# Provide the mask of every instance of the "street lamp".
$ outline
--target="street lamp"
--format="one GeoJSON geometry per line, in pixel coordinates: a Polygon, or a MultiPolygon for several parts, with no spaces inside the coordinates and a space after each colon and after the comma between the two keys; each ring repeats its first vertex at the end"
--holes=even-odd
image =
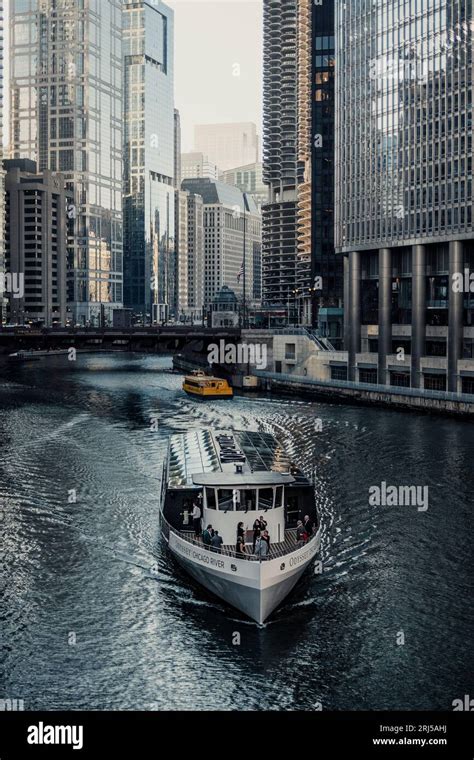
{"type": "Polygon", "coordinates": [[[300,293],[300,289],[297,288],[292,291],[293,297],[294,302],[295,300],[296,308],[296,325],[297,327],[300,323],[301,316],[300,313],[300,303],[301,295],[297,295],[300,293]]]}

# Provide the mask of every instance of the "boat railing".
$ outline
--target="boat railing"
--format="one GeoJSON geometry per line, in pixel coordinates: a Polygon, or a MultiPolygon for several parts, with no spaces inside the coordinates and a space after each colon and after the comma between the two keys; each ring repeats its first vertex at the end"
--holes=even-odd
{"type": "MultiPolygon", "coordinates": [[[[286,540],[283,544],[271,544],[269,552],[266,556],[261,556],[257,554],[248,552],[240,553],[223,546],[218,549],[211,546],[207,547],[209,551],[234,558],[262,562],[280,558],[288,555],[305,545],[308,545],[317,538],[318,530],[305,542],[295,542],[291,548],[287,546],[286,540]]],[[[178,530],[171,525],[161,512],[162,532],[166,539],[169,541],[170,532],[174,534],[182,540],[201,549],[206,547],[202,541],[190,537],[188,533],[178,530]]],[[[296,536],[296,531],[292,530],[290,532],[296,536]]]]}

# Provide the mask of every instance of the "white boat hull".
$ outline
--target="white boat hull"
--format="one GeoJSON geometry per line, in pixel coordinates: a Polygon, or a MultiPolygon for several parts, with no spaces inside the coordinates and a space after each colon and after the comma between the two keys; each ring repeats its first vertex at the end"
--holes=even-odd
{"type": "Polygon", "coordinates": [[[212,552],[190,542],[170,531],[168,542],[170,550],[175,558],[188,573],[204,587],[261,625],[285,598],[295,585],[314,558],[320,546],[320,532],[307,544],[280,558],[262,561],[247,560],[212,552]]]}

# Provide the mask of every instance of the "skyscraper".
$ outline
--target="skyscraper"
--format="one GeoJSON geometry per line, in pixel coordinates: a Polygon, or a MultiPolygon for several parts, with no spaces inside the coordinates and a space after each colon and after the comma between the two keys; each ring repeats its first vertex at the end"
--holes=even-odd
{"type": "Polygon", "coordinates": [[[175,192],[175,286],[173,309],[174,313],[178,314],[188,299],[187,290],[188,277],[187,270],[187,232],[188,228],[187,215],[187,195],[180,190],[181,184],[181,127],[179,110],[174,108],[174,163],[173,176],[175,192]]]}
{"type": "Polygon", "coordinates": [[[188,230],[187,238],[188,254],[187,270],[188,276],[188,286],[187,290],[188,300],[187,306],[189,315],[195,320],[201,315],[204,303],[205,250],[204,243],[204,205],[202,196],[188,190],[187,195],[188,212],[187,210],[188,230]]]}
{"type": "Polygon", "coordinates": [[[338,71],[336,94],[337,133],[336,138],[336,247],[344,258],[345,328],[349,380],[433,390],[474,392],[474,298],[467,287],[459,288],[459,275],[474,270],[474,234],[472,214],[472,4],[454,0],[418,0],[417,4],[387,0],[380,2],[348,0],[336,6],[336,56],[338,71]]]}
{"type": "Polygon", "coordinates": [[[177,312],[180,318],[184,317],[193,322],[202,318],[202,313],[204,298],[204,211],[203,198],[198,194],[186,190],[176,191],[177,199],[177,233],[178,247],[178,303],[177,312]]]}
{"type": "Polygon", "coordinates": [[[268,197],[267,188],[263,182],[263,167],[261,163],[255,163],[230,169],[221,173],[221,180],[227,184],[234,185],[244,192],[251,194],[255,199],[258,205],[266,204],[268,197]]]}
{"type": "Polygon", "coordinates": [[[175,144],[174,77],[173,68],[174,12],[160,0],[146,1],[124,0],[123,9],[124,61],[124,303],[153,321],[165,320],[176,303],[175,192],[175,144]]]}
{"type": "Polygon", "coordinates": [[[55,323],[64,324],[66,320],[67,229],[65,184],[62,175],[46,170],[38,175],[35,163],[27,158],[5,161],[7,211],[6,260],[10,276],[15,284],[11,289],[8,300],[8,312],[9,322],[17,324],[38,323],[49,328],[55,323]]]}
{"type": "Polygon", "coordinates": [[[181,175],[181,126],[180,113],[178,109],[174,109],[174,180],[175,188],[179,190],[180,189],[182,176],[181,175]]]}
{"type": "Polygon", "coordinates": [[[269,201],[262,208],[262,235],[263,299],[269,304],[285,304],[296,301],[297,232],[296,228],[297,204],[297,0],[263,0],[264,30],[263,54],[264,90],[263,180],[269,189],[269,201]]]}
{"type": "Polygon", "coordinates": [[[335,75],[334,2],[317,4],[308,0],[298,0],[298,43],[297,47],[298,79],[298,235],[297,290],[300,307],[300,319],[306,324],[318,325],[319,308],[328,307],[339,312],[342,332],[342,311],[340,307],[343,294],[343,270],[341,257],[335,255],[334,238],[334,152],[335,130],[335,75]]]}
{"type": "Polygon", "coordinates": [[[181,165],[182,179],[188,179],[206,177],[214,180],[218,180],[218,168],[215,163],[210,162],[207,156],[200,152],[190,152],[181,154],[181,165]]]}
{"type": "Polygon", "coordinates": [[[219,170],[224,171],[235,167],[258,162],[259,158],[258,141],[255,124],[250,122],[243,123],[231,123],[196,125],[194,133],[194,150],[205,154],[212,163],[216,164],[219,170]]]}
{"type": "Polygon", "coordinates": [[[183,180],[182,189],[203,197],[204,208],[204,305],[209,306],[216,293],[225,284],[242,298],[244,287],[243,265],[245,252],[245,271],[246,299],[252,299],[254,294],[254,257],[260,258],[261,244],[261,218],[255,202],[252,197],[231,186],[205,178],[183,180]]]}
{"type": "Polygon", "coordinates": [[[4,29],[3,10],[3,2],[0,0],[0,326],[4,322],[4,298],[5,282],[4,277],[5,271],[5,184],[3,166],[3,54],[4,40],[3,33],[4,29]]]}
{"type": "Polygon", "coordinates": [[[11,88],[11,132],[12,158],[26,157],[37,161],[39,173],[47,169],[64,173],[67,188],[75,194],[70,208],[69,269],[69,300],[75,321],[97,323],[103,314],[110,321],[113,308],[120,306],[123,298],[122,241],[122,55],[121,0],[88,0],[80,3],[73,0],[12,0],[10,22],[11,88]]]}
{"type": "Polygon", "coordinates": [[[181,190],[175,190],[175,197],[176,240],[177,262],[177,283],[176,314],[183,314],[187,308],[188,302],[188,193],[181,190]]]}

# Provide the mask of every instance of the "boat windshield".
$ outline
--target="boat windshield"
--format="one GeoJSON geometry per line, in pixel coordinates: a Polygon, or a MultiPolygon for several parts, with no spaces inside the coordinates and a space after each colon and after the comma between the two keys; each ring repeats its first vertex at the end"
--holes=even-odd
{"type": "Polygon", "coordinates": [[[266,511],[274,508],[283,506],[283,487],[279,486],[274,488],[270,487],[254,488],[221,488],[217,489],[206,487],[207,508],[226,512],[231,511],[240,511],[244,512],[255,511],[266,511]]]}

